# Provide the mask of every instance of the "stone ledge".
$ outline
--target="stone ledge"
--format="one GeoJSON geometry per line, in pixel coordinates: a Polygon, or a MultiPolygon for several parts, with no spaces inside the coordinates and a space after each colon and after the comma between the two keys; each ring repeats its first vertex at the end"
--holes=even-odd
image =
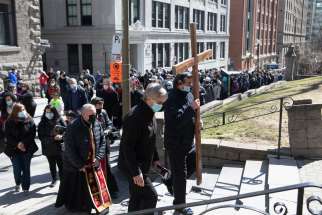
{"type": "MultiPolygon", "coordinates": [[[[277,150],[277,146],[270,145],[254,144],[241,143],[229,141],[224,141],[213,139],[202,139],[202,154],[203,164],[206,166],[218,167],[230,162],[244,162],[247,160],[265,160],[269,154],[275,154],[277,150]]],[[[290,155],[290,152],[288,148],[283,148],[281,151],[281,155],[290,155]]]]}
{"type": "Polygon", "coordinates": [[[3,52],[19,52],[21,51],[21,47],[13,46],[2,46],[1,44],[0,49],[0,53],[3,52]]]}

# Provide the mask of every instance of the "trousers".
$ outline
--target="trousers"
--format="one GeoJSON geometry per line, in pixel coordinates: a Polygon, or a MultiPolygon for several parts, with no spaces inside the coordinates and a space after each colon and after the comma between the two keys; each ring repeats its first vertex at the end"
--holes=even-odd
{"type": "MultiPolygon", "coordinates": [[[[137,211],[146,209],[155,208],[156,206],[158,197],[155,189],[153,186],[150,178],[144,175],[143,177],[144,179],[144,187],[140,187],[135,184],[134,183],[132,178],[129,178],[129,190],[130,198],[129,202],[128,211],[129,212],[137,211]]],[[[150,214],[153,215],[153,214],[154,213],[150,214]]]]}
{"type": "Polygon", "coordinates": [[[57,172],[56,165],[57,165],[59,172],[59,178],[62,179],[63,175],[63,164],[62,157],[61,155],[58,155],[54,156],[46,156],[49,163],[50,172],[52,177],[52,180],[55,181],[57,180],[57,172]]]}
{"type": "Polygon", "coordinates": [[[21,185],[23,190],[29,190],[30,186],[30,169],[31,157],[33,156],[27,153],[18,153],[12,157],[11,160],[13,167],[13,168],[14,177],[16,185],[21,185]]]}
{"type": "Polygon", "coordinates": [[[194,172],[195,172],[196,160],[196,155],[195,150],[193,150],[189,152],[185,152],[177,150],[168,150],[169,156],[171,173],[171,177],[173,188],[174,199],[173,203],[174,205],[186,203],[186,179],[191,177],[194,172]]]}

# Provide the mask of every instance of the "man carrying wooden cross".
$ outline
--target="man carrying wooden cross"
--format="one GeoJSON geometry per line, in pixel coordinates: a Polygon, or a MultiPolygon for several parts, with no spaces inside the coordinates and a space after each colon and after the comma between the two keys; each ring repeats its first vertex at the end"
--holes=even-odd
{"type": "MultiPolygon", "coordinates": [[[[191,40],[192,54],[193,58],[189,59],[173,67],[173,69],[177,74],[174,81],[174,88],[170,93],[167,101],[164,106],[165,122],[165,127],[164,144],[169,156],[172,175],[170,182],[166,184],[170,193],[172,192],[171,188],[173,188],[174,201],[174,205],[186,203],[186,178],[190,177],[196,168],[197,184],[199,185],[202,179],[201,174],[201,150],[200,127],[200,110],[199,91],[198,62],[210,57],[212,54],[212,50],[208,50],[205,52],[197,55],[196,30],[196,26],[194,22],[190,25],[191,35],[191,40]],[[193,65],[193,75],[184,71],[186,70],[193,65]],[[195,154],[194,147],[196,145],[196,152],[195,154]],[[191,92],[193,86],[193,95],[191,92]],[[194,136],[196,140],[194,145],[194,136]]],[[[183,208],[175,211],[175,214],[192,215],[193,211],[189,208],[183,208]]]]}

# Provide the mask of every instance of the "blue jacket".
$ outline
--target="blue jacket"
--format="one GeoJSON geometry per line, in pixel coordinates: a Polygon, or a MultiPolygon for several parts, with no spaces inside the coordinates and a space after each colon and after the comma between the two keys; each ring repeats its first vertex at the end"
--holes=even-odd
{"type": "Polygon", "coordinates": [[[10,85],[11,84],[17,85],[18,81],[17,77],[15,73],[11,71],[10,73],[9,71],[8,77],[10,85]]]}
{"type": "Polygon", "coordinates": [[[71,110],[75,112],[79,111],[82,107],[83,105],[88,103],[88,99],[85,90],[79,86],[77,86],[77,89],[74,93],[70,88],[68,91],[66,98],[65,111],[67,111],[71,110]]]}

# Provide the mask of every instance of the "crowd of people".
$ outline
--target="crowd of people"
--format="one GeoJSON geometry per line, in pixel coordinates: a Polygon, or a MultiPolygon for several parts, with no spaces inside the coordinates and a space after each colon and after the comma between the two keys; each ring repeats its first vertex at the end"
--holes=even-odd
{"type": "MultiPolygon", "coordinates": [[[[98,211],[108,208],[111,198],[117,198],[118,190],[117,180],[112,173],[109,160],[110,146],[118,136],[118,131],[122,128],[122,134],[120,146],[119,166],[129,180],[129,188],[130,194],[129,211],[134,211],[156,207],[157,195],[148,175],[151,164],[156,168],[162,168],[156,149],[156,123],[154,113],[163,110],[165,114],[165,140],[164,145],[169,153],[171,172],[171,177],[163,181],[174,198],[174,204],[180,204],[185,203],[186,178],[192,175],[194,171],[194,113],[202,105],[214,100],[223,99],[232,93],[244,92],[248,90],[272,83],[277,80],[270,72],[246,72],[230,77],[230,81],[219,70],[200,71],[200,99],[195,100],[191,92],[192,84],[190,73],[174,75],[170,72],[165,70],[151,70],[141,74],[132,68],[130,80],[132,111],[122,120],[122,90],[119,84],[112,83],[110,79],[98,72],[93,74],[88,70],[84,70],[78,79],[67,76],[65,72],[51,69],[47,72],[39,71],[40,96],[47,98],[48,103],[44,109],[38,127],[34,121],[35,113],[37,104],[34,99],[34,94],[27,83],[19,79],[15,70],[11,70],[8,87],[0,95],[0,144],[5,146],[4,152],[12,161],[16,192],[22,190],[28,195],[30,187],[30,162],[38,147],[35,141],[37,132],[41,144],[42,154],[47,158],[51,175],[50,187],[55,187],[59,178],[61,180],[56,206],[63,206],[72,211],[85,211],[90,212],[93,207],[98,211]],[[104,184],[108,187],[109,193],[104,193],[104,184]],[[98,190],[102,191],[102,196],[95,196],[98,190]],[[100,181],[96,185],[93,181],[100,181]],[[95,176],[97,180],[91,179],[95,176]]],[[[188,208],[177,210],[178,214],[192,214],[192,210],[188,208]]]]}

